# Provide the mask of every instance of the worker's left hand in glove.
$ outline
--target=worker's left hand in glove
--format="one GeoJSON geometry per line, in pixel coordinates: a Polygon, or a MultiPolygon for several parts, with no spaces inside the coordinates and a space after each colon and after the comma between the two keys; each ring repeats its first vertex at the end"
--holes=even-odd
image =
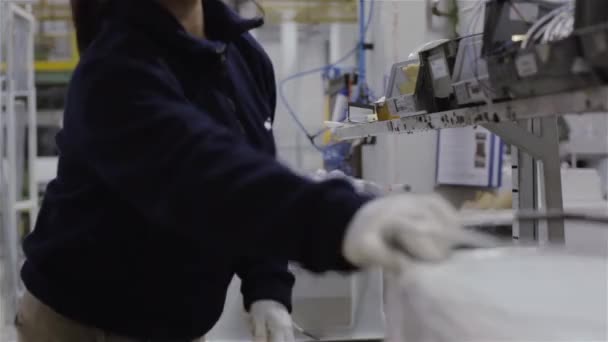
{"type": "Polygon", "coordinates": [[[348,176],[343,172],[339,170],[335,170],[328,172],[325,170],[319,169],[312,175],[312,179],[316,181],[322,181],[332,179],[342,179],[348,181],[355,189],[358,193],[366,195],[379,196],[384,195],[386,191],[382,187],[377,184],[373,182],[348,176]]]}
{"type": "Polygon", "coordinates": [[[262,300],[254,302],[251,306],[250,311],[251,326],[254,342],[295,342],[292,319],[285,306],[277,302],[270,300],[262,300]]]}

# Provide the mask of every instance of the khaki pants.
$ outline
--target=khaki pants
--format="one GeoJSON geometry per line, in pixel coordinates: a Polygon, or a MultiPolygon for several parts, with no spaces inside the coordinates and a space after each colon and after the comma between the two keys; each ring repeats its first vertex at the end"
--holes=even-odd
{"type": "MultiPolygon", "coordinates": [[[[15,322],[18,335],[18,342],[150,342],[145,340],[136,340],[114,335],[95,328],[86,326],[66,318],[60,315],[41,302],[28,292],[26,293],[20,302],[17,316],[15,322]]],[[[204,342],[203,338],[192,342],[204,342]]]]}

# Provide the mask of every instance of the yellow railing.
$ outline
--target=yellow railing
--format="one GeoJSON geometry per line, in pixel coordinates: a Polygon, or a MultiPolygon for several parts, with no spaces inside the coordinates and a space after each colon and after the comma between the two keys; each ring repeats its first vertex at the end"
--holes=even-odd
{"type": "Polygon", "coordinates": [[[35,63],[35,70],[38,72],[71,72],[75,68],[78,63],[79,57],[75,35],[73,34],[69,37],[65,38],[70,40],[71,48],[72,53],[69,59],[61,60],[37,60],[35,63]]]}
{"type": "Polygon", "coordinates": [[[56,1],[46,0],[39,0],[37,4],[33,7],[34,14],[39,24],[39,32],[37,32],[36,47],[37,52],[36,56],[35,69],[38,72],[71,72],[77,64],[79,59],[75,33],[72,27],[71,16],[71,11],[69,2],[65,1],[60,3],[56,1]],[[44,43],[49,43],[53,49],[53,44],[66,44],[67,48],[64,56],[49,57],[39,52],[44,50],[44,43]],[[45,32],[44,25],[59,25],[61,32],[59,33],[45,32]]]}

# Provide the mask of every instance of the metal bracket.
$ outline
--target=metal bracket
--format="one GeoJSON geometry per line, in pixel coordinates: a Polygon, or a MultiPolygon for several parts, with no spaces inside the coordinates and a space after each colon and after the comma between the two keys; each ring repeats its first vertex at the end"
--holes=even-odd
{"type": "MultiPolygon", "coordinates": [[[[519,210],[563,210],[563,205],[557,119],[556,117],[547,117],[528,121],[524,123],[527,127],[523,127],[511,122],[507,122],[496,124],[483,124],[487,129],[498,135],[506,142],[517,147],[519,151],[524,151],[527,155],[518,153],[517,160],[517,167],[513,169],[518,173],[513,178],[518,180],[513,192],[517,193],[519,210]]],[[[565,231],[563,219],[551,219],[545,227],[534,223],[523,223],[519,227],[520,239],[534,239],[541,243],[545,242],[561,244],[565,243],[565,231]]]]}

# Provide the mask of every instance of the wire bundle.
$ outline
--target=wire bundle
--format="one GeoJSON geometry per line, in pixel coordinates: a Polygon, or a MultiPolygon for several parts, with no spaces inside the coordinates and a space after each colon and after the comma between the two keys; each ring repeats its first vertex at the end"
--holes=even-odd
{"type": "MultiPolygon", "coordinates": [[[[556,0],[555,2],[564,4],[535,22],[527,33],[522,45],[524,48],[528,46],[532,43],[543,43],[558,40],[567,37],[573,32],[574,22],[575,0],[556,0]]],[[[462,10],[461,13],[473,12],[470,18],[469,23],[463,35],[470,35],[481,32],[477,27],[481,18],[483,17],[485,6],[487,0],[479,0],[477,3],[462,10]]],[[[509,0],[510,6],[516,6],[513,2],[509,0]]],[[[512,7],[515,9],[518,7],[512,7]]],[[[518,12],[523,17],[522,14],[518,12]]]]}
{"type": "Polygon", "coordinates": [[[539,43],[544,43],[561,39],[566,37],[573,33],[574,24],[575,0],[566,0],[564,4],[538,20],[534,24],[527,33],[522,43],[522,48],[525,48],[532,44],[539,43]]]}

